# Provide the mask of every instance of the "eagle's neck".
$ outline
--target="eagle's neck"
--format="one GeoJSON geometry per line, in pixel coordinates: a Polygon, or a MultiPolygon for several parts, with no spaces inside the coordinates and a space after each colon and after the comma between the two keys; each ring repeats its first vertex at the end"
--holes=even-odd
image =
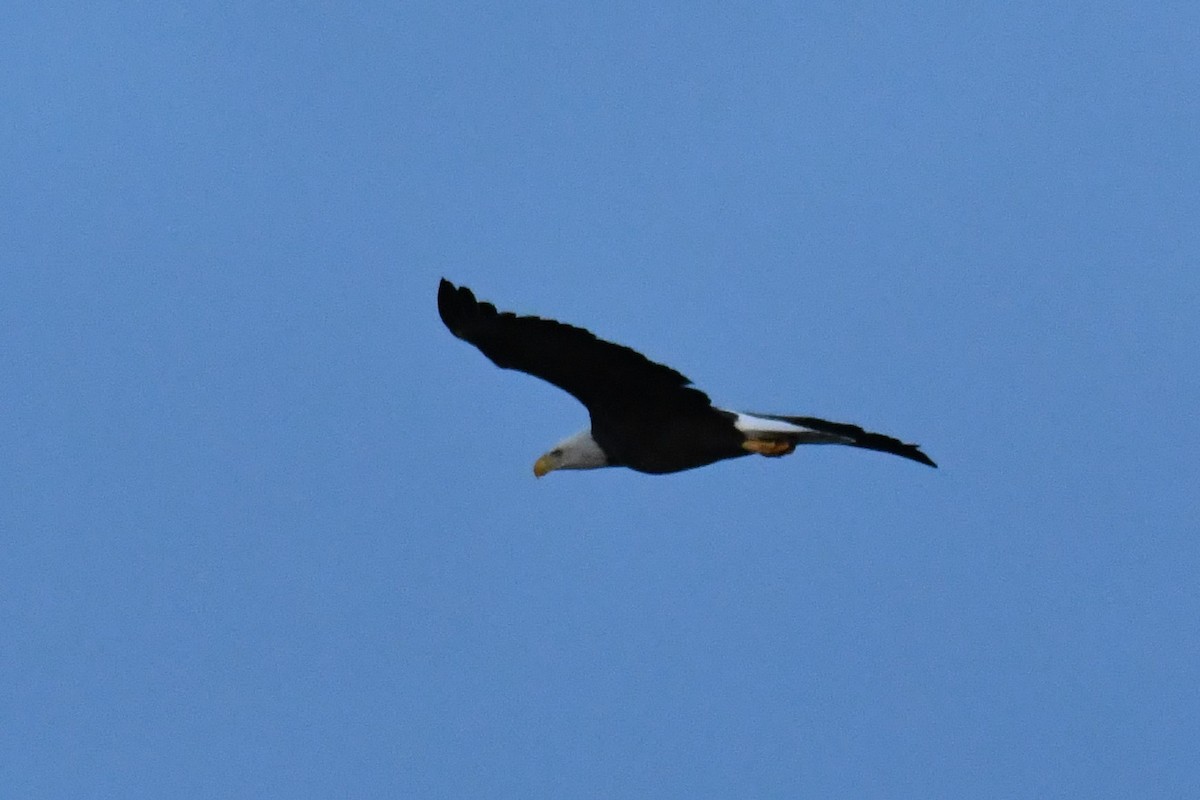
{"type": "Polygon", "coordinates": [[[562,453],[559,469],[592,469],[608,466],[609,461],[604,452],[594,440],[589,429],[576,434],[558,443],[553,449],[562,453]]]}

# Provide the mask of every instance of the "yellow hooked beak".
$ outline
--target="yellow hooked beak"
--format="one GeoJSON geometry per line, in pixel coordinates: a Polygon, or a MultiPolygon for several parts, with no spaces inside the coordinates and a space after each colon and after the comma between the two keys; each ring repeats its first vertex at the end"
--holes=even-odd
{"type": "Polygon", "coordinates": [[[552,461],[547,454],[542,456],[537,459],[533,467],[533,471],[536,478],[540,478],[555,469],[552,461]]]}

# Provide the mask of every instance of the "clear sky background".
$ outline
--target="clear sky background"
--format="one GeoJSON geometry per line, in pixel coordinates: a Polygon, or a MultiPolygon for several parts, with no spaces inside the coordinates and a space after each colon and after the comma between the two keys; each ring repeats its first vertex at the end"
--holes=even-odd
{"type": "Polygon", "coordinates": [[[1194,3],[646,4],[245,3],[228,5],[53,3],[7,5],[0,15],[0,779],[11,798],[315,797],[514,798],[1110,798],[1200,796],[1200,311],[1200,11],[1194,3]],[[434,297],[443,274],[505,308],[572,321],[681,369],[723,406],[852,421],[923,445],[941,470],[851,448],[809,448],[781,461],[751,457],[665,478],[617,470],[532,477],[534,458],[587,423],[583,408],[550,385],[497,368],[441,327],[434,297]]]}

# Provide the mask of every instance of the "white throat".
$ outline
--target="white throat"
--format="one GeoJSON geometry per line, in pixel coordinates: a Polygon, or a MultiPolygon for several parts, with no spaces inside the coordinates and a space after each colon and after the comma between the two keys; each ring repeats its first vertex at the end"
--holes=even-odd
{"type": "Polygon", "coordinates": [[[592,469],[608,466],[608,460],[604,453],[592,437],[589,428],[557,443],[550,453],[561,454],[558,458],[557,469],[592,469]]]}

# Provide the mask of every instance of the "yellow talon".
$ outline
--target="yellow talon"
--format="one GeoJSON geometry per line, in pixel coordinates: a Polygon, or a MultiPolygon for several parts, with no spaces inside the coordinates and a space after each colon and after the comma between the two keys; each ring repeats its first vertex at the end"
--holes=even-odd
{"type": "Polygon", "coordinates": [[[742,443],[742,448],[750,452],[770,457],[776,457],[789,454],[794,451],[796,444],[785,440],[762,440],[748,439],[742,443]]]}

